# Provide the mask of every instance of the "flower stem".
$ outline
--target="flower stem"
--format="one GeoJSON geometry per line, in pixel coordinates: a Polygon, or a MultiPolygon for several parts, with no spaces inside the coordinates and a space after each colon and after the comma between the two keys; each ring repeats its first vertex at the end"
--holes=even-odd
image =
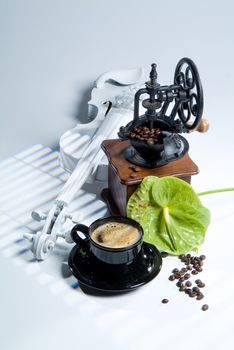
{"type": "Polygon", "coordinates": [[[225,192],[234,191],[234,188],[225,188],[221,189],[218,189],[206,191],[198,193],[196,194],[199,196],[208,195],[206,194],[220,193],[225,192]]]}

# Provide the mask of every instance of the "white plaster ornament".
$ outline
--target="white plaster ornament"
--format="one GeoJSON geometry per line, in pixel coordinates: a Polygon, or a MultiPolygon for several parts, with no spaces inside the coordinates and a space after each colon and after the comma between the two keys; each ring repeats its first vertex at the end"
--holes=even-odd
{"type": "Polygon", "coordinates": [[[133,117],[133,112],[134,96],[136,92],[143,84],[143,68],[136,68],[138,69],[112,71],[102,74],[96,81],[91,95],[91,99],[88,103],[91,111],[98,110],[95,118],[91,112],[88,116],[90,123],[84,124],[78,124],[72,129],[63,134],[60,140],[60,161],[63,167],[71,174],[68,180],[59,194],[48,214],[37,211],[32,212],[33,219],[40,221],[45,221],[43,228],[35,234],[27,233],[23,236],[30,241],[32,251],[36,259],[40,260],[44,260],[52,253],[58,237],[62,237],[69,243],[74,243],[70,235],[71,229],[77,222],[73,220],[68,211],[69,204],[78,193],[86,181],[107,181],[107,163],[103,152],[101,148],[101,144],[103,140],[117,137],[117,133],[121,125],[126,125],[133,117]]]}

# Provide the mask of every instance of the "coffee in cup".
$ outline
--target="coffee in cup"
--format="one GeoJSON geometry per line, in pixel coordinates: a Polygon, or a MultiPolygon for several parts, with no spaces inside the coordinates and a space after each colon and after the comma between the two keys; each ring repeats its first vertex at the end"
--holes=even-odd
{"type": "Polygon", "coordinates": [[[86,250],[91,252],[97,259],[105,263],[113,265],[127,264],[133,261],[140,252],[141,250],[143,235],[143,230],[140,224],[134,220],[123,216],[112,216],[110,217],[102,218],[95,221],[88,227],[82,224],[78,224],[74,226],[71,232],[71,236],[76,243],[86,250]],[[79,235],[79,232],[83,232],[84,238],[79,235]]]}
{"type": "Polygon", "coordinates": [[[130,224],[125,223],[121,222],[110,221],[99,226],[93,231],[91,235],[91,239],[98,244],[105,247],[114,248],[122,248],[130,246],[136,243],[140,238],[140,233],[138,228],[130,224]]]}

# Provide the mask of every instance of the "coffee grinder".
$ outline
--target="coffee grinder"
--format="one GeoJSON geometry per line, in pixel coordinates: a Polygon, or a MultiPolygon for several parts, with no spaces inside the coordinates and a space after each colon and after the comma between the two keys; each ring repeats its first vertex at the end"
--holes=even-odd
{"type": "Polygon", "coordinates": [[[121,126],[118,133],[119,139],[103,141],[102,147],[108,159],[108,188],[102,191],[102,196],[107,204],[111,214],[126,215],[126,207],[128,199],[137,187],[146,176],[175,176],[191,184],[191,176],[199,172],[197,165],[192,161],[188,154],[189,146],[188,141],[180,134],[193,131],[206,132],[209,127],[208,120],[202,119],[203,107],[203,91],[197,67],[190,58],[182,58],[178,63],[175,70],[173,85],[160,85],[157,81],[156,63],[151,64],[150,80],[145,83],[145,87],[138,90],[135,95],[134,104],[134,119],[125,126],[121,126]],[[142,106],[147,110],[143,115],[139,116],[139,106],[143,96],[142,106]]]}

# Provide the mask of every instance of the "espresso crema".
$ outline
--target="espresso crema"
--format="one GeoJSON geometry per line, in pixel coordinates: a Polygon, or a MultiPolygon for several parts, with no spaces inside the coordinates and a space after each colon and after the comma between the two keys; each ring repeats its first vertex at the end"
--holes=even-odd
{"type": "Polygon", "coordinates": [[[108,222],[98,227],[92,232],[91,236],[92,240],[102,246],[112,248],[122,248],[130,246],[137,242],[140,238],[140,233],[138,229],[132,225],[124,223],[116,222],[108,222]]]}

